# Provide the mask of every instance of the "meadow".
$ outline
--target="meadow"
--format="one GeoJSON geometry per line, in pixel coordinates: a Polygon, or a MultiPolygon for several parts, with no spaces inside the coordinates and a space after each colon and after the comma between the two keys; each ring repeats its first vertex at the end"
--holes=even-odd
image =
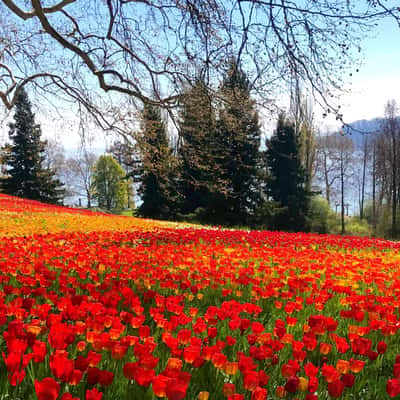
{"type": "Polygon", "coordinates": [[[370,400],[394,398],[400,396],[400,244],[376,239],[295,233],[211,229],[76,210],[0,195],[0,382],[0,399],[87,400],[113,399],[226,400],[303,399],[307,400],[348,399],[370,400]]]}

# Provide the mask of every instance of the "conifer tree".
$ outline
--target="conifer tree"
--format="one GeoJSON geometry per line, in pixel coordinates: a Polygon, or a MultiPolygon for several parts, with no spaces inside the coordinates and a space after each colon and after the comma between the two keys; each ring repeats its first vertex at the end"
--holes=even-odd
{"type": "Polygon", "coordinates": [[[141,182],[139,190],[142,202],[138,212],[144,217],[161,219],[167,219],[173,217],[176,200],[173,194],[173,175],[175,162],[168,140],[165,124],[162,120],[160,109],[150,105],[146,104],[142,113],[141,132],[138,138],[138,144],[141,161],[141,173],[139,173],[141,182]]]}
{"type": "Polygon", "coordinates": [[[235,62],[231,62],[230,67],[220,89],[223,102],[219,115],[218,139],[219,143],[218,147],[221,151],[220,165],[223,176],[221,179],[226,182],[227,187],[225,203],[225,222],[232,225],[242,225],[248,223],[260,203],[260,194],[258,176],[260,169],[260,156],[259,149],[261,137],[261,132],[258,115],[254,101],[250,95],[250,85],[246,75],[235,62]]]}
{"type": "Polygon", "coordinates": [[[298,138],[296,135],[294,124],[287,120],[284,114],[281,114],[278,119],[277,127],[272,137],[266,143],[266,159],[268,171],[267,184],[267,189],[269,197],[280,205],[280,209],[275,216],[273,229],[293,231],[302,231],[307,230],[307,216],[310,194],[306,188],[305,172],[300,159],[298,138]]]}
{"type": "Polygon", "coordinates": [[[40,126],[35,123],[34,115],[31,109],[31,104],[24,89],[20,89],[15,106],[14,122],[9,124],[9,137],[12,142],[9,146],[6,158],[7,170],[7,175],[3,180],[1,185],[4,192],[13,195],[29,199],[50,203],[59,203],[64,193],[61,182],[55,178],[55,172],[44,167],[45,153],[46,142],[41,140],[41,131],[40,126]]]}
{"type": "Polygon", "coordinates": [[[181,213],[186,214],[202,209],[208,223],[209,222],[210,214],[207,208],[213,204],[210,201],[210,194],[216,191],[219,183],[215,179],[215,171],[219,168],[215,163],[216,146],[215,148],[215,114],[212,102],[212,98],[206,86],[202,80],[198,79],[193,86],[185,92],[182,98],[179,129],[180,127],[180,142],[179,153],[180,169],[178,187],[183,200],[181,204],[181,213]]]}

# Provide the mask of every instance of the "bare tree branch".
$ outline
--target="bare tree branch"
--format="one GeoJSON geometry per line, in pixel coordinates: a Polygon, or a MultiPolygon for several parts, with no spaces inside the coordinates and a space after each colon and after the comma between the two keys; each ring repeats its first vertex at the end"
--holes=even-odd
{"type": "MultiPolygon", "coordinates": [[[[30,11],[24,11],[16,5],[14,1],[8,0],[3,0],[3,1],[7,7],[11,10],[19,17],[25,20],[35,17],[37,15],[34,10],[30,11]]],[[[54,13],[55,12],[60,11],[67,5],[75,2],[77,0],[64,0],[59,3],[51,7],[43,7],[42,11],[46,14],[54,13]]]]}
{"type": "Polygon", "coordinates": [[[342,119],[334,92],[343,87],[343,76],[351,72],[364,38],[381,18],[393,18],[400,27],[400,8],[382,0],[336,0],[314,1],[280,0],[94,0],[89,4],[83,0],[31,0],[32,9],[28,10],[22,0],[0,0],[0,99],[6,108],[10,109],[20,88],[30,83],[51,94],[51,85],[92,110],[96,109],[99,120],[104,112],[101,98],[111,99],[120,106],[129,98],[137,101],[165,107],[170,112],[178,104],[183,88],[201,77],[215,93],[227,67],[227,61],[233,59],[246,71],[259,102],[272,108],[276,97],[293,85],[311,93],[319,103],[342,119]]]}

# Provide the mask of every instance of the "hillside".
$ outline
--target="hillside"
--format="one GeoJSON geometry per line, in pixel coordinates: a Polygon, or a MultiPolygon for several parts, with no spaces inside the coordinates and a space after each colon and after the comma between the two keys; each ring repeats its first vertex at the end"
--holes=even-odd
{"type": "Polygon", "coordinates": [[[169,227],[177,227],[177,223],[161,221],[154,221],[130,217],[117,216],[81,209],[51,205],[7,195],[0,193],[0,236],[20,236],[38,234],[61,232],[72,232],[105,231],[150,230],[169,227]]]}
{"type": "Polygon", "coordinates": [[[192,228],[176,224],[99,214],[48,205],[1,195],[0,202],[1,231],[9,236],[0,238],[0,331],[2,356],[0,360],[0,393],[7,398],[34,400],[258,400],[277,399],[328,400],[338,398],[376,400],[400,395],[400,254],[400,244],[382,240],[315,234],[192,228]]]}
{"type": "Polygon", "coordinates": [[[355,121],[345,126],[343,130],[353,141],[357,148],[363,145],[365,136],[369,137],[369,138],[375,135],[379,135],[381,133],[381,129],[384,119],[382,118],[376,118],[369,120],[361,120],[355,121]]]}

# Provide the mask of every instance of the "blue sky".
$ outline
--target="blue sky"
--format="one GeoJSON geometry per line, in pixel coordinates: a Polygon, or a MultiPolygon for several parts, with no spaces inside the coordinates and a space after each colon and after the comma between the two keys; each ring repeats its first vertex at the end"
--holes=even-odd
{"type": "MultiPolygon", "coordinates": [[[[383,115],[385,103],[390,99],[395,99],[400,106],[400,27],[391,19],[385,18],[374,31],[363,41],[361,57],[363,61],[358,73],[354,72],[352,77],[347,77],[346,89],[352,90],[348,93],[344,93],[341,97],[342,110],[345,122],[351,122],[362,119],[372,119],[383,115]]],[[[68,147],[75,148],[79,146],[80,140],[78,134],[77,124],[73,122],[75,115],[70,115],[70,121],[62,121],[58,115],[47,114],[42,111],[36,114],[38,121],[42,126],[43,135],[54,138],[54,132],[61,132],[59,139],[68,147]]],[[[323,111],[315,107],[315,114],[317,122],[320,126],[337,130],[340,126],[333,117],[324,119],[321,118],[323,111]]],[[[101,133],[96,132],[96,147],[106,147],[106,142],[113,141],[109,138],[105,139],[101,133]]],[[[276,124],[275,117],[266,116],[271,121],[266,121],[266,130],[272,132],[276,124]]],[[[8,129],[5,124],[0,127],[0,140],[7,137],[8,129]]],[[[389,0],[392,2],[397,0],[389,0]]]]}
{"type": "MultiPolygon", "coordinates": [[[[350,122],[362,119],[371,119],[383,115],[385,103],[390,99],[395,99],[400,106],[400,28],[392,19],[384,19],[372,34],[363,41],[362,46],[362,64],[358,72],[354,73],[347,88],[352,90],[350,93],[342,95],[342,109],[345,121],[350,122]]],[[[327,125],[335,125],[333,119],[325,121],[327,125]]]]}

